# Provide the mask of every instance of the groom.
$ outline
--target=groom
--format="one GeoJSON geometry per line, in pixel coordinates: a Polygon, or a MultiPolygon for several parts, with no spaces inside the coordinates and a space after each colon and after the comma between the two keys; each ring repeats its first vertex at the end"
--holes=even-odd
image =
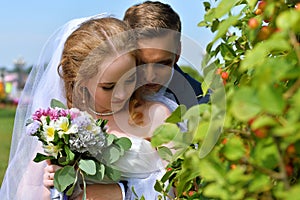
{"type": "Polygon", "coordinates": [[[127,21],[131,27],[137,31],[138,47],[138,57],[140,60],[139,65],[141,66],[143,74],[143,87],[145,87],[147,91],[158,92],[162,89],[163,82],[170,77],[170,68],[174,69],[172,78],[169,82],[165,95],[166,96],[174,100],[179,104],[185,104],[188,108],[196,104],[207,103],[209,100],[209,94],[203,97],[203,92],[201,88],[201,84],[190,76],[182,71],[177,64],[181,51],[181,23],[179,15],[172,9],[170,5],[155,1],[145,1],[145,2],[132,6],[125,11],[124,21],[127,21]]]}

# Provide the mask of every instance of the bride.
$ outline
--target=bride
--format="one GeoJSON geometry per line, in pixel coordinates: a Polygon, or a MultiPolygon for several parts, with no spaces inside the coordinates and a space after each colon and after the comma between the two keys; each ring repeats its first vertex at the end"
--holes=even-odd
{"type": "MultiPolygon", "coordinates": [[[[155,181],[164,174],[164,166],[156,151],[151,146],[149,140],[154,129],[158,127],[170,113],[170,107],[175,108],[176,104],[167,107],[155,101],[155,98],[162,100],[163,96],[159,95],[150,101],[143,97],[143,91],[138,89],[136,63],[136,43],[134,35],[125,23],[114,18],[101,15],[89,17],[72,20],[59,29],[49,40],[44,48],[38,63],[32,70],[21,97],[17,110],[11,148],[9,165],[0,192],[0,199],[28,199],[32,200],[49,199],[49,187],[53,185],[53,177],[57,166],[49,165],[45,162],[37,163],[32,161],[37,151],[42,151],[39,142],[32,137],[27,136],[24,129],[26,121],[36,109],[49,107],[51,99],[57,99],[66,104],[69,108],[74,107],[87,111],[96,119],[100,118],[108,120],[108,132],[116,135],[129,137],[132,142],[132,147],[119,162],[119,166],[122,173],[122,179],[128,182],[127,186],[121,183],[115,184],[92,184],[87,186],[87,200],[96,197],[100,199],[135,199],[136,194],[140,199],[143,195],[145,199],[156,199],[159,194],[154,189],[155,181]],[[135,196],[131,191],[132,186],[135,190],[135,196]]],[[[72,198],[80,198],[80,191],[79,187],[78,196],[73,194],[72,198]]],[[[172,69],[170,68],[170,79],[172,75],[172,69]]]]}

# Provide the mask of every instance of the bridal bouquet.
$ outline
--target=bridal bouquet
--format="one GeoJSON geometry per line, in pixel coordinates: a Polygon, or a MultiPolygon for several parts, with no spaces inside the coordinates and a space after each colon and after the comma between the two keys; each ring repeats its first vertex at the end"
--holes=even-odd
{"type": "Polygon", "coordinates": [[[131,147],[131,141],[126,137],[118,138],[112,134],[107,134],[105,126],[108,121],[100,119],[96,120],[86,112],[81,111],[75,108],[68,109],[60,102],[56,100],[51,100],[51,107],[44,109],[38,109],[27,122],[27,133],[31,136],[36,136],[41,143],[45,154],[38,153],[34,159],[36,163],[50,158],[52,164],[60,165],[62,168],[56,171],[54,178],[54,186],[58,191],[63,192],[70,197],[77,183],[81,180],[84,187],[84,198],[86,193],[86,181],[99,182],[115,182],[119,180],[121,176],[121,172],[114,167],[114,163],[131,147]]]}

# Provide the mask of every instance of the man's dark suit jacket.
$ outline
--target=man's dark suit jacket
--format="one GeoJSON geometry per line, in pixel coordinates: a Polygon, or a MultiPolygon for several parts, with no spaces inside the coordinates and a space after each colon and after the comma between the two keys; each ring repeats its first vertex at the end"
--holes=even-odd
{"type": "Polygon", "coordinates": [[[183,104],[188,108],[189,108],[194,105],[204,103],[208,103],[210,98],[208,92],[205,97],[204,95],[203,97],[203,92],[201,87],[201,83],[182,71],[177,64],[175,64],[174,69],[174,73],[170,83],[167,90],[167,93],[172,93],[175,97],[176,100],[178,104],[183,104]]]}

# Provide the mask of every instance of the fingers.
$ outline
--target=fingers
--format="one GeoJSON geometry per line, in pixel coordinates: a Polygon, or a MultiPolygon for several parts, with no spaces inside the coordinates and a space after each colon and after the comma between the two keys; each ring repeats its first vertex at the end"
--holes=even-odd
{"type": "Polygon", "coordinates": [[[50,162],[50,161],[47,160],[47,165],[44,169],[43,182],[44,186],[49,188],[50,187],[54,186],[54,176],[56,171],[62,167],[56,165],[52,165],[50,162]]]}
{"type": "Polygon", "coordinates": [[[54,186],[54,180],[53,182],[54,178],[54,174],[56,173],[51,173],[45,172],[43,176],[43,182],[44,186],[49,188],[50,187],[54,186]]]}

